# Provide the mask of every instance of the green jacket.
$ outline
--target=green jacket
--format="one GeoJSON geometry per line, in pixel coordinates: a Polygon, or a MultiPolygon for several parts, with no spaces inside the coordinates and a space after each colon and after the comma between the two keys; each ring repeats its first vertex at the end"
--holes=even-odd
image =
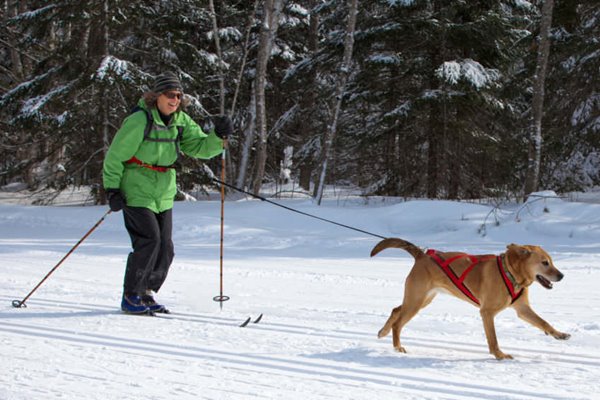
{"type": "MultiPolygon", "coordinates": [[[[163,173],[132,163],[126,163],[134,156],[145,164],[164,166],[171,166],[177,159],[177,152],[175,142],[165,142],[144,140],[144,132],[147,121],[145,112],[139,111],[127,116],[113,139],[105,158],[103,166],[103,184],[105,189],[120,189],[126,198],[126,205],[134,207],[144,207],[158,213],[172,208],[176,192],[176,171],[172,168],[163,173]]],[[[197,158],[208,159],[223,153],[223,141],[212,132],[207,135],[185,112],[180,111],[173,113],[169,126],[165,126],[160,117],[157,108],[151,110],[154,122],[148,138],[164,139],[175,139],[178,135],[178,127],[183,127],[180,149],[186,155],[197,158]]],[[[143,110],[147,109],[142,98],[138,104],[143,110]]]]}

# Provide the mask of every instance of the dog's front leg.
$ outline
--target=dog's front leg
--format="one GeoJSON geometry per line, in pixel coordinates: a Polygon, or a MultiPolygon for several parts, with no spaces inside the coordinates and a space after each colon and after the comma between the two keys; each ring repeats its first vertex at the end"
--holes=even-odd
{"type": "Polygon", "coordinates": [[[558,331],[547,322],[535,313],[531,307],[526,303],[520,303],[513,306],[515,309],[519,318],[542,330],[546,334],[552,335],[554,338],[559,339],[565,340],[570,338],[570,334],[558,331]]]}
{"type": "Polygon", "coordinates": [[[496,359],[500,360],[505,359],[510,359],[514,358],[511,355],[503,353],[499,348],[495,329],[494,318],[497,312],[481,308],[480,313],[482,319],[487,340],[490,353],[494,355],[496,359]]]}

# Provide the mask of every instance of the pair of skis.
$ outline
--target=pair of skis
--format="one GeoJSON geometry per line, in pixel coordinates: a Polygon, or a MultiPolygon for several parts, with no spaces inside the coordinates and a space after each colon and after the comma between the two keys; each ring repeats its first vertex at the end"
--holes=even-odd
{"type": "Polygon", "coordinates": [[[239,327],[245,327],[251,322],[255,324],[259,323],[261,320],[263,316],[262,312],[260,315],[253,320],[252,321],[252,317],[248,317],[239,327]]]}
{"type": "MultiPolygon", "coordinates": [[[[146,316],[159,317],[162,315],[171,315],[171,311],[165,308],[159,311],[153,311],[149,310],[145,312],[141,313],[131,313],[131,315],[137,315],[146,316]]],[[[251,318],[253,317],[248,317],[245,321],[240,324],[239,327],[243,328],[247,326],[251,323],[255,324],[259,323],[262,319],[263,318],[263,314],[261,313],[260,315],[253,319],[251,318]]]]}

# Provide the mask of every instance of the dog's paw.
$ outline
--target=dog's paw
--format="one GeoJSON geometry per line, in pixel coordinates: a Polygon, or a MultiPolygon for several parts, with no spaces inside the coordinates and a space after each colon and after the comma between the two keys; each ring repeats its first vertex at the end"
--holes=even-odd
{"type": "Polygon", "coordinates": [[[405,347],[399,346],[398,347],[394,347],[395,351],[399,352],[400,353],[407,353],[405,349],[403,348],[405,347]]]}
{"type": "Polygon", "coordinates": [[[500,351],[497,352],[493,354],[497,360],[501,360],[512,359],[514,358],[509,354],[506,354],[500,351]]]}
{"type": "Polygon", "coordinates": [[[383,328],[381,329],[380,329],[377,336],[379,337],[377,338],[382,338],[388,335],[390,331],[391,330],[383,328]]]}
{"type": "Polygon", "coordinates": [[[570,334],[561,332],[557,332],[553,334],[553,337],[560,340],[568,340],[571,336],[570,334]]]}

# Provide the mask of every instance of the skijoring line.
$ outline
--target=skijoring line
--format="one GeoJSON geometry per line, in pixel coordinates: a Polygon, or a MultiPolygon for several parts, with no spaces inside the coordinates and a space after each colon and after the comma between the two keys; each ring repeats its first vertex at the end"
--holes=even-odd
{"type": "Polygon", "coordinates": [[[255,198],[296,213],[303,215],[326,222],[332,224],[352,230],[382,239],[386,239],[386,237],[357,228],[344,224],[340,223],[308,213],[274,202],[263,197],[249,192],[227,183],[215,178],[210,178],[215,182],[223,186],[233,189],[237,191],[248,195],[255,198]]]}

